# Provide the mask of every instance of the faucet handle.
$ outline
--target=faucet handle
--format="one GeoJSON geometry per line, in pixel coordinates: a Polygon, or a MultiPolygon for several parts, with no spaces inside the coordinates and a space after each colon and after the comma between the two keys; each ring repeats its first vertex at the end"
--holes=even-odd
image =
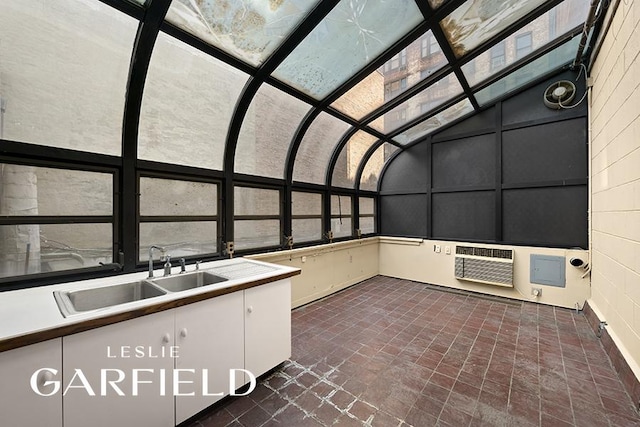
{"type": "Polygon", "coordinates": [[[170,261],[171,259],[171,257],[168,253],[166,256],[166,261],[164,265],[164,276],[166,277],[171,275],[171,268],[172,266],[170,261]]]}
{"type": "Polygon", "coordinates": [[[195,266],[195,270],[199,270],[200,265],[201,261],[196,261],[195,266]]]}

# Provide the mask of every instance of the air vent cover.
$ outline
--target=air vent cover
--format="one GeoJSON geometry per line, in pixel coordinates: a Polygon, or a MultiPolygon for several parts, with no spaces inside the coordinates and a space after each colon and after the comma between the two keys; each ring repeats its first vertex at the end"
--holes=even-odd
{"type": "Polygon", "coordinates": [[[493,248],[464,246],[456,246],[455,269],[455,277],[458,279],[488,284],[496,286],[513,287],[513,257],[514,253],[512,249],[493,248]]]}

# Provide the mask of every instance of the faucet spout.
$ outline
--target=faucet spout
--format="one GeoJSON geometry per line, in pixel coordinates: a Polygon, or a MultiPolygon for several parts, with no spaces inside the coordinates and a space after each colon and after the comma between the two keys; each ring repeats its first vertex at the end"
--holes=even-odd
{"type": "Polygon", "coordinates": [[[153,250],[156,249],[161,251],[161,260],[164,259],[165,254],[167,250],[163,247],[153,245],[149,247],[148,256],[148,274],[149,272],[148,279],[154,278],[153,277],[153,250]]]}

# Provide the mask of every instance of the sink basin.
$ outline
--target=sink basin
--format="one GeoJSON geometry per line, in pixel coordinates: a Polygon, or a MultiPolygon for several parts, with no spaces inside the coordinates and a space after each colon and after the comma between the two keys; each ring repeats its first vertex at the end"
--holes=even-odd
{"type": "Polygon", "coordinates": [[[222,282],[229,280],[205,271],[200,271],[192,273],[180,274],[175,276],[153,279],[153,283],[165,290],[171,292],[177,292],[222,282]]]}
{"type": "Polygon", "coordinates": [[[65,317],[80,313],[114,306],[122,304],[160,296],[167,293],[163,290],[146,281],[138,281],[129,283],[119,284],[104,287],[84,289],[73,291],[54,291],[54,297],[62,313],[65,317]]]}

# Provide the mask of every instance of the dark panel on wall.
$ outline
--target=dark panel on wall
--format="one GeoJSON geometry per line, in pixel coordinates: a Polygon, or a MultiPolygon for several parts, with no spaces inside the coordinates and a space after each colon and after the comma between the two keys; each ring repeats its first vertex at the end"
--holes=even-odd
{"type": "Polygon", "coordinates": [[[425,237],[427,234],[427,194],[416,194],[414,195],[390,195],[381,197],[381,234],[388,235],[420,237],[425,237]]]}
{"type": "Polygon", "coordinates": [[[433,234],[434,238],[470,240],[493,240],[495,236],[495,195],[493,191],[484,191],[480,192],[440,193],[432,194],[433,234]]]}
{"type": "Polygon", "coordinates": [[[586,129],[587,125],[586,118],[579,118],[570,120],[508,131],[503,132],[503,183],[526,183],[546,181],[587,178],[588,173],[587,166],[586,129]]]}
{"type": "Polygon", "coordinates": [[[432,181],[433,188],[440,188],[460,186],[493,186],[495,182],[495,164],[496,160],[495,149],[495,134],[478,136],[460,139],[433,144],[432,149],[433,166],[432,181]]]}
{"type": "Polygon", "coordinates": [[[476,115],[470,117],[457,124],[442,131],[434,134],[433,139],[436,140],[449,139],[458,135],[474,132],[495,129],[495,106],[476,115]]]}
{"type": "Polygon", "coordinates": [[[567,247],[587,247],[587,186],[580,186],[503,190],[503,236],[505,241],[515,243],[549,245],[567,247]]]}
{"type": "Polygon", "coordinates": [[[418,235],[416,223],[426,232],[426,238],[436,238],[561,247],[586,247],[588,238],[587,211],[588,193],[586,187],[588,173],[587,108],[586,102],[571,110],[551,110],[543,104],[544,89],[557,80],[572,80],[578,89],[574,103],[584,94],[584,75],[576,81],[577,72],[563,71],[552,78],[505,100],[488,110],[466,119],[424,140],[398,156],[390,163],[381,179],[381,194],[419,194],[425,198],[422,218],[414,217],[421,211],[403,212],[404,207],[395,200],[383,198],[381,206],[381,230],[383,234],[418,235]],[[399,224],[403,217],[408,217],[409,225],[399,224]]]}
{"type": "Polygon", "coordinates": [[[587,103],[583,102],[579,107],[572,109],[553,110],[545,106],[543,100],[544,91],[551,84],[559,80],[568,80],[574,83],[577,89],[577,93],[571,105],[575,104],[582,96],[585,90],[584,79],[584,71],[576,82],[578,72],[566,71],[533,87],[516,96],[508,99],[503,102],[503,125],[512,125],[512,124],[544,119],[551,120],[561,120],[565,118],[575,116],[576,113],[587,115],[587,103]]]}
{"type": "Polygon", "coordinates": [[[392,162],[386,170],[381,188],[381,192],[396,192],[400,191],[419,192],[426,192],[427,188],[428,158],[428,148],[427,144],[417,144],[398,155],[392,162]]]}

